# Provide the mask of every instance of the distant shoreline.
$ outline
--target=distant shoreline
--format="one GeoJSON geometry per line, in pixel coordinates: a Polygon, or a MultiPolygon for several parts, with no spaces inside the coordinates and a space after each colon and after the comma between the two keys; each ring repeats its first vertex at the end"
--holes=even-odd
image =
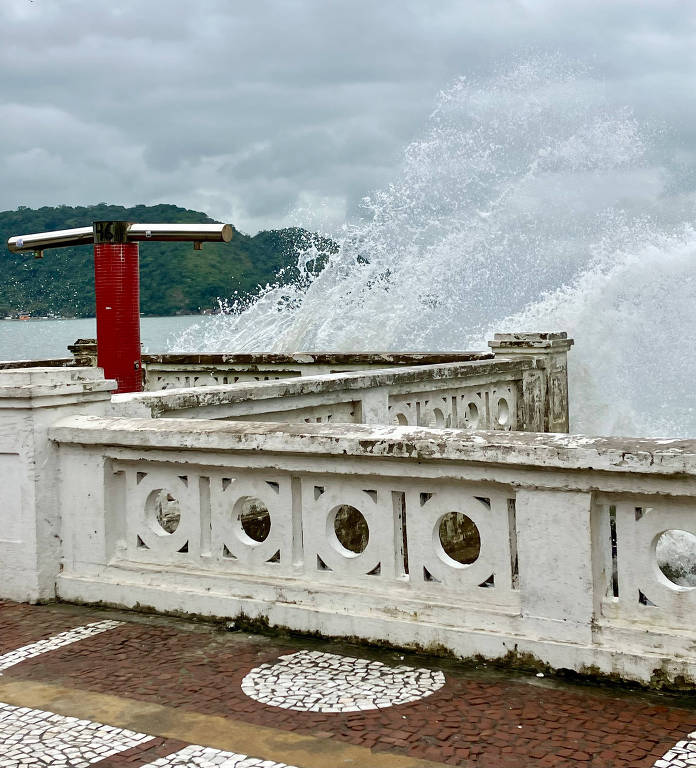
{"type": "MultiPolygon", "coordinates": [[[[96,315],[64,316],[30,316],[25,317],[16,316],[6,316],[0,319],[7,321],[25,322],[34,321],[53,321],[76,320],[83,320],[96,319],[96,315]]],[[[179,314],[141,314],[140,318],[161,318],[184,317],[206,317],[219,315],[224,313],[216,312],[187,312],[179,314]]]]}

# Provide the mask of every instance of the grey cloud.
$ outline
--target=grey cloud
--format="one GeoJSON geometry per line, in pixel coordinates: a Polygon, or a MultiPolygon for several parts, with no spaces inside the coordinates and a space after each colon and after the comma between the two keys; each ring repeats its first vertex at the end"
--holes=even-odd
{"type": "Polygon", "coordinates": [[[403,147],[422,132],[439,91],[460,75],[486,75],[526,52],[555,52],[589,63],[590,77],[603,82],[613,101],[633,105],[640,119],[662,128],[656,152],[680,158],[679,189],[666,188],[686,200],[693,200],[695,159],[689,149],[695,138],[696,10],[682,0],[442,0],[428,4],[418,0],[264,0],[234,4],[225,0],[121,0],[117,3],[91,0],[2,0],[0,11],[3,45],[0,50],[0,208],[63,203],[169,201],[202,207],[248,231],[285,224],[292,209],[323,200],[336,217],[354,210],[363,194],[388,182],[397,169],[403,147]]]}

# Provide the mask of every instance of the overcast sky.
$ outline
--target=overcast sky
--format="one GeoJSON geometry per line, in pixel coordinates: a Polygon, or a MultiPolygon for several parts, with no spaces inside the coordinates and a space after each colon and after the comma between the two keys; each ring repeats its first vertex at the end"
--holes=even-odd
{"type": "MultiPolygon", "coordinates": [[[[362,196],[390,181],[406,144],[423,132],[439,91],[463,74],[484,76],[507,59],[526,52],[556,52],[587,63],[613,96],[631,106],[641,119],[665,121],[673,148],[693,169],[696,140],[696,4],[691,0],[155,0],[0,0],[0,211],[26,205],[171,202],[202,210],[247,232],[294,223],[335,225],[354,213],[362,196]]],[[[696,174],[686,173],[684,184],[696,184],[696,174]]]]}

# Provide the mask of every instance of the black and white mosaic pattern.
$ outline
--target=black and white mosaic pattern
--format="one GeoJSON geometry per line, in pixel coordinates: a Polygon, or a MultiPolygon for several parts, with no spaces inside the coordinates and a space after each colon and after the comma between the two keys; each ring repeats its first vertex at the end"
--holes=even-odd
{"type": "Polygon", "coordinates": [[[379,709],[416,701],[432,694],[444,685],[445,679],[443,672],[405,666],[391,667],[379,662],[313,651],[303,651],[280,657],[275,664],[263,664],[249,672],[242,682],[242,690],[250,697],[264,704],[297,711],[335,713],[379,709]]]}
{"type": "Polygon", "coordinates": [[[653,768],[690,768],[696,765],[696,730],[688,735],[687,739],[679,742],[660,759],[655,762],[653,768]]]}
{"type": "Polygon", "coordinates": [[[68,717],[44,711],[0,703],[0,768],[86,768],[92,764],[105,758],[133,748],[150,741],[153,737],[139,733],[72,717],[68,717]]]}
{"type": "Polygon", "coordinates": [[[156,760],[141,767],[143,768],[295,768],[284,763],[279,763],[234,753],[196,745],[191,745],[171,755],[156,760]]]}
{"type": "MultiPolygon", "coordinates": [[[[78,627],[74,629],[60,633],[48,638],[19,648],[0,656],[0,672],[33,657],[43,654],[111,629],[123,623],[116,621],[101,621],[78,627]]],[[[0,759],[0,768],[4,768],[3,764],[0,759]]]]}

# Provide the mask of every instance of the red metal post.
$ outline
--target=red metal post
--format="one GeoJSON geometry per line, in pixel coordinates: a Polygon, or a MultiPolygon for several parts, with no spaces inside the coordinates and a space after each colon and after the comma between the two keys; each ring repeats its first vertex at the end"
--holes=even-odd
{"type": "Polygon", "coordinates": [[[95,227],[95,238],[94,253],[98,366],[103,368],[106,379],[116,379],[118,383],[117,393],[141,391],[142,386],[139,299],[139,254],[138,243],[117,242],[125,239],[126,222],[96,222],[95,227]]]}

